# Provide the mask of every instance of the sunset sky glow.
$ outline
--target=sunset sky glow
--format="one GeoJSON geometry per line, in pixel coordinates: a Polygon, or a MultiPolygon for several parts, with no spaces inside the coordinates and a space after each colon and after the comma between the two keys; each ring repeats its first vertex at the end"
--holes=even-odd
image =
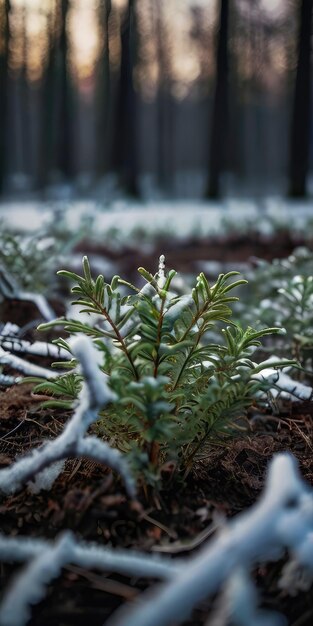
{"type": "MultiPolygon", "coordinates": [[[[219,8],[218,0],[143,0],[138,4],[137,15],[139,50],[135,79],[149,97],[153,97],[162,76],[171,82],[171,91],[179,98],[184,97],[192,85],[201,78],[212,76],[214,72],[214,34],[219,8]],[[162,45],[165,57],[166,71],[160,67],[159,43],[157,31],[160,21],[162,25],[162,45]],[[193,32],[196,27],[198,36],[193,36],[193,32]]],[[[19,70],[26,59],[27,77],[32,81],[40,80],[46,64],[49,38],[48,33],[57,10],[60,6],[60,0],[11,0],[11,29],[13,33],[10,64],[13,72],[19,70]]],[[[71,0],[67,24],[69,39],[69,61],[73,77],[79,86],[91,80],[105,41],[99,18],[100,0],[71,0]]],[[[290,4],[285,0],[264,0],[251,4],[251,0],[236,0],[236,9],[243,19],[251,19],[255,10],[267,23],[282,19],[290,4]]],[[[128,0],[112,0],[112,9],[109,23],[110,41],[110,59],[111,67],[118,67],[120,55],[120,23],[128,0]]],[[[286,51],[279,40],[279,36],[269,42],[267,53],[273,78],[267,78],[275,81],[275,74],[284,70],[286,51]]],[[[248,77],[256,71],[254,65],[248,43],[244,54],[240,53],[238,68],[241,75],[248,77]]],[[[240,49],[241,44],[238,33],[233,33],[229,44],[235,52],[240,49]]]]}

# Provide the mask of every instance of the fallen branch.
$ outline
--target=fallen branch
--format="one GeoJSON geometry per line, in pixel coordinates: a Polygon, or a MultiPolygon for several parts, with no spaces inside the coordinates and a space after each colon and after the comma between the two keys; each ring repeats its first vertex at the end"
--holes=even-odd
{"type": "Polygon", "coordinates": [[[194,607],[211,595],[217,592],[237,568],[243,568],[248,572],[256,562],[278,559],[287,548],[302,566],[310,569],[313,575],[313,493],[301,479],[298,473],[295,460],[289,453],[275,455],[270,467],[265,492],[257,503],[248,511],[240,515],[228,524],[213,541],[183,567],[173,580],[153,593],[149,590],[132,608],[127,604],[108,621],[107,626],[168,626],[173,623],[178,624],[189,617],[194,607]]]}
{"type": "Polygon", "coordinates": [[[0,471],[0,491],[7,493],[15,493],[22,485],[35,479],[34,490],[49,489],[54,481],[62,470],[63,464],[59,462],[69,458],[81,456],[94,460],[110,467],[120,473],[125,483],[127,492],[131,497],[135,497],[136,491],[135,482],[131,475],[127,461],[120,452],[112,448],[106,443],[94,437],[85,437],[86,431],[93,422],[98,419],[98,411],[109,403],[115,400],[115,395],[109,388],[106,375],[100,371],[97,364],[98,358],[98,353],[88,338],[83,336],[72,339],[71,348],[73,353],[80,363],[85,382],[80,393],[77,406],[73,416],[65,428],[64,432],[54,440],[47,443],[17,461],[12,465],[0,471]]]}
{"type": "Polygon", "coordinates": [[[34,376],[44,378],[46,379],[51,378],[55,378],[60,374],[49,370],[37,365],[30,363],[22,358],[12,354],[0,347],[0,364],[6,364],[13,368],[26,374],[30,376],[34,376]]]}
{"type": "Polygon", "coordinates": [[[0,610],[0,622],[2,626],[24,626],[30,617],[30,606],[42,600],[45,594],[45,588],[52,580],[60,575],[62,568],[69,564],[75,565],[87,569],[98,569],[102,571],[130,576],[167,579],[172,578],[178,570],[179,566],[167,558],[110,549],[93,544],[83,543],[78,543],[70,532],[65,532],[55,543],[36,539],[15,538],[0,536],[0,561],[17,562],[31,561],[15,579],[4,597],[0,610]]]}
{"type": "Polygon", "coordinates": [[[163,556],[133,554],[127,551],[111,550],[94,544],[78,543],[68,534],[55,544],[41,540],[5,537],[0,535],[0,559],[4,561],[30,561],[29,565],[20,575],[5,596],[0,612],[0,623],[4,626],[24,626],[29,614],[28,607],[43,597],[45,587],[60,571],[64,565],[69,564],[132,576],[161,578],[167,581],[160,589],[143,593],[143,599],[131,606],[126,605],[107,622],[105,626],[167,626],[173,623],[178,624],[188,618],[193,608],[210,595],[222,590],[222,599],[229,615],[238,626],[283,625],[283,618],[278,614],[259,610],[257,594],[249,577],[249,572],[256,562],[279,559],[287,548],[291,554],[293,572],[297,561],[298,566],[306,569],[307,575],[313,577],[313,491],[300,479],[294,457],[287,453],[276,455],[270,465],[266,487],[258,502],[248,511],[239,515],[227,524],[217,536],[196,556],[190,559],[176,562],[163,556]]]}

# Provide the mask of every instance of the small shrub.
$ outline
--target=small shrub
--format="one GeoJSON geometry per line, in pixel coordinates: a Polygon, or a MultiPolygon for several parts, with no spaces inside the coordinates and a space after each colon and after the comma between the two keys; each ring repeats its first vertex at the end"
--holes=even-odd
{"type": "MultiPolygon", "coordinates": [[[[207,455],[209,444],[221,442],[242,426],[242,419],[256,394],[267,383],[253,377],[268,365],[253,363],[251,356],[263,336],[281,331],[275,327],[255,331],[250,327],[244,329],[231,321],[231,304],[239,299],[231,294],[236,287],[247,282],[235,272],[220,275],[214,285],[210,285],[203,273],[199,275],[190,294],[178,295],[173,288],[176,272],[171,269],[166,275],[163,255],[160,260],[158,273],[154,276],[141,267],[138,271],[146,283],[140,289],[115,275],[109,285],[101,275],[93,279],[87,257],[83,258],[83,276],[63,270],[58,273],[74,282],[75,305],[80,305],[82,313],[88,314],[88,322],[62,318],[40,326],[41,330],[60,325],[71,334],[82,333],[92,338],[99,351],[99,368],[109,376],[109,384],[118,399],[99,414],[98,431],[115,446],[128,454],[134,467],[145,473],[147,479],[151,481],[166,459],[174,462],[187,473],[195,461],[207,455]],[[213,330],[219,341],[209,341],[213,330]]],[[[72,370],[53,381],[46,381],[37,385],[37,391],[49,393],[58,397],[56,401],[68,407],[79,390],[81,382],[80,374],[72,370]]],[[[71,352],[70,344],[62,338],[55,343],[71,352]]],[[[66,366],[74,369],[77,362],[73,359],[66,366]]],[[[280,366],[278,362],[270,367],[280,366]]]]}
{"type": "Polygon", "coordinates": [[[281,355],[292,354],[306,370],[306,374],[312,375],[313,363],[313,280],[312,272],[313,256],[311,251],[305,248],[297,248],[293,254],[286,259],[277,259],[271,262],[258,259],[258,266],[249,273],[250,298],[244,307],[241,302],[238,306],[238,313],[246,323],[251,323],[281,327],[285,328],[286,332],[283,342],[276,340],[275,351],[281,355]]]}

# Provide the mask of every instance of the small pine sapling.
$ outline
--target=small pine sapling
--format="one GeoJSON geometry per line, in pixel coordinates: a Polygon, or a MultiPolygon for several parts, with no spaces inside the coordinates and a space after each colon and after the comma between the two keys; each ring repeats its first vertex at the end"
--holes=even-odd
{"type": "MultiPolygon", "coordinates": [[[[235,288],[246,283],[235,271],[220,275],[214,285],[210,285],[204,274],[200,273],[190,294],[179,295],[174,290],[176,270],[165,271],[165,258],[161,255],[157,274],[153,275],[143,268],[138,270],[145,283],[141,289],[115,275],[109,285],[101,275],[93,279],[87,257],[83,257],[83,276],[63,270],[58,273],[75,282],[72,291],[75,295],[74,303],[90,316],[90,323],[64,317],[42,325],[41,329],[61,326],[72,335],[83,333],[92,339],[102,354],[100,369],[110,378],[110,386],[116,395],[117,401],[110,404],[99,415],[98,432],[128,454],[133,465],[152,479],[166,460],[173,460],[186,474],[199,458],[205,457],[212,442],[234,434],[238,418],[242,418],[259,389],[266,386],[265,378],[258,380],[253,376],[268,365],[253,363],[251,355],[265,335],[282,331],[276,328],[267,328],[256,331],[249,327],[245,330],[231,321],[232,310],[229,306],[239,299],[231,294],[235,288]]],[[[65,399],[67,407],[71,396],[66,391],[67,381],[73,390],[73,376],[79,386],[77,375],[70,372],[55,381],[39,384],[37,390],[61,396],[60,403],[65,399]],[[62,382],[64,395],[58,393],[56,385],[62,382]]],[[[61,348],[71,351],[69,344],[63,338],[55,342],[61,348]]],[[[278,360],[272,367],[280,367],[283,363],[278,360]]],[[[66,365],[75,368],[75,359],[66,365]]]]}

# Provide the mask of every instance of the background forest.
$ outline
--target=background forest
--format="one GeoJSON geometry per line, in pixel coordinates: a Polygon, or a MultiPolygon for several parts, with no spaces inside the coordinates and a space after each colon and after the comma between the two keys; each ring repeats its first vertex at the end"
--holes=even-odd
{"type": "Polygon", "coordinates": [[[60,195],[91,194],[106,197],[118,193],[144,198],[163,197],[215,198],[229,196],[281,194],[292,197],[304,197],[311,192],[312,162],[312,74],[311,51],[312,0],[0,0],[0,187],[2,195],[19,194],[60,195]]]}

